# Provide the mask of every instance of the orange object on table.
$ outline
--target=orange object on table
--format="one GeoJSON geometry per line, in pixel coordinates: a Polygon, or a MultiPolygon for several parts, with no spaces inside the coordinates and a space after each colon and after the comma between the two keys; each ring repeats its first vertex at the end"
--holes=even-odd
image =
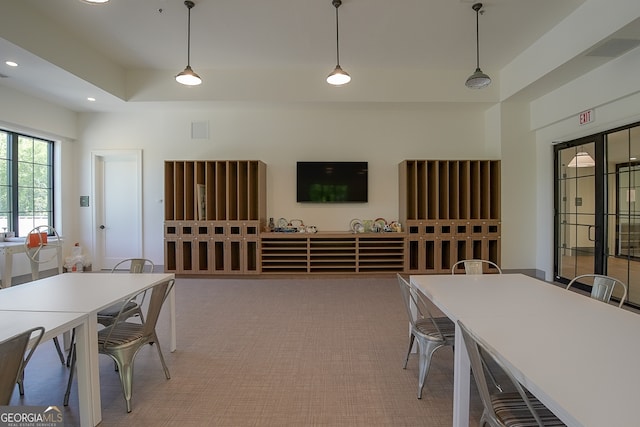
{"type": "Polygon", "coordinates": [[[27,243],[28,248],[33,248],[37,247],[41,245],[46,245],[47,243],[47,234],[46,232],[42,232],[40,233],[32,233],[28,235],[28,245],[27,243]]]}

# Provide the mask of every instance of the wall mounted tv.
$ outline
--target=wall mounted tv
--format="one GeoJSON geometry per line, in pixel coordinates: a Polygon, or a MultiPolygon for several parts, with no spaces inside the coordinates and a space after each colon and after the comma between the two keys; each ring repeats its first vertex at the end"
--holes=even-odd
{"type": "Polygon", "coordinates": [[[332,203],[364,203],[368,201],[368,162],[297,162],[297,202],[332,203]]]}

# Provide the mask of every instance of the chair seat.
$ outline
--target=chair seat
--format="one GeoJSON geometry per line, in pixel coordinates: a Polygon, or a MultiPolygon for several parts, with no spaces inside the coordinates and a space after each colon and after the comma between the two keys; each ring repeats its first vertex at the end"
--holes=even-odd
{"type": "Polygon", "coordinates": [[[135,302],[130,301],[125,304],[121,303],[115,304],[103,310],[98,312],[98,317],[102,316],[107,317],[116,317],[121,311],[126,312],[136,309],[139,306],[135,302]],[[123,305],[126,307],[122,310],[123,305]]]}
{"type": "Polygon", "coordinates": [[[432,323],[431,319],[423,319],[417,320],[415,326],[418,331],[429,338],[440,341],[442,340],[440,334],[433,324],[435,322],[445,339],[449,339],[453,340],[455,336],[455,325],[448,317],[434,317],[432,323]]]}
{"type": "Polygon", "coordinates": [[[98,332],[98,343],[100,347],[111,347],[125,345],[139,340],[144,337],[144,325],[136,323],[126,322],[121,322],[103,329],[98,332]],[[110,336],[109,335],[110,329],[114,329],[110,336]],[[109,337],[109,342],[105,341],[107,337],[109,337]]]}
{"type": "MultiPolygon", "coordinates": [[[[496,415],[503,424],[508,427],[526,427],[538,425],[536,421],[520,394],[516,392],[508,392],[506,393],[499,393],[491,395],[491,400],[493,404],[496,415]]],[[[557,417],[536,398],[528,392],[527,394],[529,399],[545,426],[566,426],[557,417]]]]}

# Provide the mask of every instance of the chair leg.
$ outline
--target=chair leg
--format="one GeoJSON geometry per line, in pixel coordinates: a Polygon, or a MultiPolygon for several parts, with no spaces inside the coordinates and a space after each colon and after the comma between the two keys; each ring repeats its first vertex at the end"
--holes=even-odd
{"type": "Polygon", "coordinates": [[[423,343],[422,347],[419,344],[420,350],[419,375],[418,394],[418,399],[421,399],[424,386],[429,371],[431,359],[434,352],[442,346],[441,344],[433,345],[435,344],[431,343],[423,343]]]}
{"type": "Polygon", "coordinates": [[[19,375],[17,381],[20,396],[24,396],[24,370],[22,370],[19,375]]]}
{"type": "Polygon", "coordinates": [[[62,350],[59,342],[58,337],[54,337],[53,340],[55,347],[60,359],[62,364],[65,365],[65,363],[66,363],[64,354],[62,350]]]}
{"type": "Polygon", "coordinates": [[[154,340],[160,359],[161,363],[163,367],[166,379],[171,379],[170,374],[167,366],[164,359],[158,340],[157,335],[156,337],[154,333],[154,340]]]}
{"type": "Polygon", "coordinates": [[[71,357],[70,366],[69,377],[67,386],[64,397],[64,403],[63,401],[64,406],[68,406],[69,400],[73,379],[76,361],[76,353],[75,344],[72,344],[70,351],[70,359],[71,357]]]}
{"type": "Polygon", "coordinates": [[[66,362],[66,366],[70,368],[70,363],[74,349],[75,341],[75,328],[73,328],[72,331],[69,351],[67,355],[66,362]]]}
{"type": "Polygon", "coordinates": [[[415,336],[412,334],[410,334],[410,340],[409,345],[406,356],[404,364],[403,369],[406,369],[409,358],[413,344],[414,346],[415,336]]]}
{"type": "Polygon", "coordinates": [[[120,378],[123,393],[126,404],[127,413],[130,413],[132,409],[131,404],[132,389],[133,369],[133,364],[131,360],[127,361],[121,360],[114,358],[118,366],[118,370],[120,378]]]}

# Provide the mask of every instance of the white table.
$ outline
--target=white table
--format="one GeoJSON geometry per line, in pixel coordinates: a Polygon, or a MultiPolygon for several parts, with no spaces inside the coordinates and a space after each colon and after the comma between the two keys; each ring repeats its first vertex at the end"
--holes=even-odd
{"type": "MultiPolygon", "coordinates": [[[[26,253],[26,249],[24,241],[18,242],[10,242],[4,241],[0,243],[0,255],[4,257],[4,266],[2,274],[2,282],[0,283],[0,287],[3,288],[11,287],[12,281],[13,254],[26,253]]],[[[61,275],[63,271],[62,244],[58,245],[44,246],[42,250],[57,249],[58,270],[61,275]]],[[[37,280],[39,276],[39,264],[30,259],[29,259],[33,280],[37,280]]]]}
{"type": "MultiPolygon", "coordinates": [[[[498,275],[412,276],[410,281],[453,321],[460,320],[487,343],[515,373],[518,379],[568,426],[629,426],[638,424],[637,401],[637,386],[640,382],[640,369],[637,361],[640,354],[640,316],[571,291],[519,274],[498,275]]],[[[454,364],[454,426],[467,426],[469,419],[469,360],[460,334],[456,333],[454,364]]]]}
{"type": "Polygon", "coordinates": [[[0,341],[4,340],[18,334],[35,327],[41,326],[46,328],[41,342],[49,340],[72,328],[81,326],[87,316],[83,314],[64,312],[36,312],[26,311],[0,310],[0,341]]]}
{"type": "MultiPolygon", "coordinates": [[[[97,333],[97,312],[156,284],[175,276],[171,274],[150,274],[70,273],[50,277],[9,288],[0,291],[0,312],[14,312],[16,316],[22,316],[26,311],[36,316],[53,317],[63,314],[71,315],[67,325],[59,325],[56,331],[63,331],[65,326],[76,327],[78,388],[81,426],[94,426],[101,422],[101,409],[99,375],[97,333]]],[[[170,294],[171,306],[171,350],[175,351],[175,312],[174,293],[170,294]]]]}

